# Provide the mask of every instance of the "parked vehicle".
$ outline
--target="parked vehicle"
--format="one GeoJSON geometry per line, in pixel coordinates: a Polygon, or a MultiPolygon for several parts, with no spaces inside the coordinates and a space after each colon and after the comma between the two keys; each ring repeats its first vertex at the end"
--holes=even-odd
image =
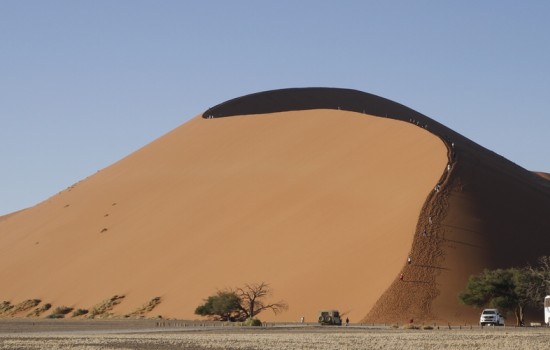
{"type": "Polygon", "coordinates": [[[544,321],[548,327],[549,325],[550,327],[550,295],[548,296],[546,296],[544,300],[544,321]]]}
{"type": "Polygon", "coordinates": [[[342,321],[340,317],[339,312],[338,310],[321,310],[319,313],[318,322],[322,325],[342,325],[342,321]]]}
{"type": "Polygon", "coordinates": [[[500,313],[498,309],[484,309],[480,317],[480,325],[483,326],[487,325],[500,326],[504,326],[504,318],[500,313]]]}

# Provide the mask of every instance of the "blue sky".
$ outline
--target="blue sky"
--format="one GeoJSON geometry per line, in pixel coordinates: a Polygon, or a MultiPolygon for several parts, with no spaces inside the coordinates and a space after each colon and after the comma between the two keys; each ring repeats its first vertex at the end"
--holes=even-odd
{"type": "Polygon", "coordinates": [[[482,145],[528,169],[550,172],[550,148],[547,143],[550,126],[550,1],[312,1],[288,0],[266,1],[126,1],[122,0],[54,1],[0,0],[0,158],[2,162],[0,177],[0,215],[31,206],[124,157],[212,106],[232,98],[259,91],[290,87],[321,86],[351,88],[376,94],[401,103],[433,118],[482,145]]]}

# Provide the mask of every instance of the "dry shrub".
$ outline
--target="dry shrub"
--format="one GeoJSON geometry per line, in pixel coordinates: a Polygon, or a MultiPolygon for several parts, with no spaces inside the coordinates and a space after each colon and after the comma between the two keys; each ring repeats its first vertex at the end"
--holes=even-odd
{"type": "Polygon", "coordinates": [[[64,318],[65,315],[69,313],[73,310],[73,308],[65,306],[60,306],[55,309],[54,310],[51,314],[46,317],[55,319],[60,318],[64,318]]]}
{"type": "Polygon", "coordinates": [[[47,303],[43,305],[42,306],[35,309],[26,316],[27,317],[37,317],[41,315],[43,313],[51,308],[51,304],[47,303]]]}
{"type": "Polygon", "coordinates": [[[94,306],[89,313],[87,317],[91,319],[98,317],[108,317],[112,315],[108,311],[112,310],[115,306],[119,304],[125,296],[123,295],[114,295],[114,296],[99,303],[94,306]]]}
{"type": "Polygon", "coordinates": [[[7,301],[2,301],[4,302],[0,303],[0,315],[6,313],[14,307],[15,306],[11,305],[11,302],[7,301]]]}
{"type": "Polygon", "coordinates": [[[141,306],[130,314],[125,315],[125,317],[138,317],[143,315],[153,310],[156,306],[160,304],[161,300],[161,297],[154,297],[149,301],[141,306]]]}
{"type": "Polygon", "coordinates": [[[40,299],[28,299],[14,306],[8,314],[10,316],[12,316],[20,312],[26,311],[32,308],[37,306],[41,301],[40,299]]]}
{"type": "Polygon", "coordinates": [[[249,318],[244,322],[244,326],[247,326],[258,327],[263,325],[261,320],[257,319],[249,318]]]}
{"type": "Polygon", "coordinates": [[[78,309],[73,312],[72,317],[76,317],[87,314],[89,311],[86,309],[78,309]]]}

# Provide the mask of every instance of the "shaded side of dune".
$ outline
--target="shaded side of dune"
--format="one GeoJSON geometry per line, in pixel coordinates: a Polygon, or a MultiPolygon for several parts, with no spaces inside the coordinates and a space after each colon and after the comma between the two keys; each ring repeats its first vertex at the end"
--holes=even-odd
{"type": "Polygon", "coordinates": [[[412,264],[405,263],[400,274],[362,321],[367,322],[405,322],[411,319],[418,321],[457,321],[474,322],[477,316],[477,310],[458,304],[457,295],[464,287],[469,276],[480,272],[485,268],[521,266],[535,261],[539,256],[548,254],[547,248],[550,244],[550,189],[544,173],[535,174],[526,170],[427,117],[407,107],[374,95],[354,90],[326,88],[298,88],[271,91],[245,96],[225,102],[208,110],[203,114],[203,118],[217,118],[237,115],[270,113],[286,110],[301,110],[321,108],[346,110],[405,121],[426,129],[443,140],[448,150],[448,166],[434,190],[427,198],[419,217],[411,252],[412,264]]]}

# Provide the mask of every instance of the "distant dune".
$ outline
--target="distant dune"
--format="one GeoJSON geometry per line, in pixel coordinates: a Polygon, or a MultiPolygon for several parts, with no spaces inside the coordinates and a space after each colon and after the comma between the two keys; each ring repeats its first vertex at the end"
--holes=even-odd
{"type": "Polygon", "coordinates": [[[550,174],[548,173],[540,172],[536,172],[536,174],[546,179],[546,180],[550,180],[550,174]]]}
{"type": "Polygon", "coordinates": [[[216,290],[264,280],[274,288],[274,299],[285,299],[291,308],[281,315],[261,314],[263,320],[296,321],[303,315],[307,321],[315,321],[319,308],[338,308],[354,322],[404,322],[411,318],[419,321],[476,322],[477,311],[458,304],[457,297],[469,275],[488,268],[522,265],[548,253],[550,225],[550,190],[549,181],[510,162],[427,117],[391,101],[355,90],[320,88],[273,90],[231,100],[212,108],[136,152],[32,208],[0,218],[0,299],[16,304],[28,299],[86,309],[117,294],[126,296],[110,311],[115,315],[128,315],[153,298],[161,296],[161,304],[144,315],[195,319],[194,308],[216,290]]]}

